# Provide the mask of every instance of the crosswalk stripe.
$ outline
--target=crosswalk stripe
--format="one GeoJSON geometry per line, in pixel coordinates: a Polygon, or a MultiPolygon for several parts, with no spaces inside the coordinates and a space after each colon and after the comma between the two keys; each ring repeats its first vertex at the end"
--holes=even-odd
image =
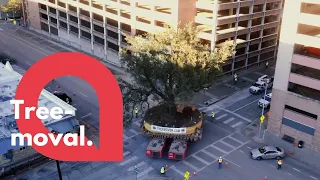
{"type": "Polygon", "coordinates": [[[226,154],[229,153],[224,150],[214,145],[212,145],[210,146],[225,154],[226,154]]]}
{"type": "Polygon", "coordinates": [[[128,139],[128,138],[124,133],[123,136],[124,139],[128,139]]]}
{"type": "Polygon", "coordinates": [[[135,121],[134,123],[135,125],[140,127],[140,122],[139,121],[135,121]]]}
{"type": "Polygon", "coordinates": [[[231,118],[230,118],[222,123],[226,124],[234,120],[236,118],[233,117],[231,118]]]}
{"type": "Polygon", "coordinates": [[[172,169],[181,175],[184,176],[185,173],[184,173],[179,170],[174,166],[171,166],[170,169],[172,169]]]}
{"type": "Polygon", "coordinates": [[[233,128],[234,128],[244,123],[241,121],[239,121],[239,122],[231,126],[233,128]]]}
{"type": "Polygon", "coordinates": [[[123,153],[123,156],[126,156],[131,153],[128,151],[127,151],[123,153]]]}
{"type": "Polygon", "coordinates": [[[216,118],[218,120],[228,115],[229,114],[224,114],[216,118]]]}
{"type": "Polygon", "coordinates": [[[134,156],[129,159],[120,163],[119,165],[122,166],[129,163],[138,159],[138,157],[134,156]]]}
{"type": "MultiPolygon", "coordinates": [[[[143,161],[135,165],[138,167],[138,168],[144,165],[145,164],[147,164],[143,161]]],[[[133,166],[129,168],[128,167],[127,171],[133,171],[135,167],[133,166]]]]}
{"type": "Polygon", "coordinates": [[[133,129],[128,130],[136,135],[136,134],[140,134],[138,132],[133,129]]]}
{"type": "Polygon", "coordinates": [[[220,142],[233,149],[236,148],[236,147],[223,141],[220,141],[220,142]]]}
{"type": "Polygon", "coordinates": [[[219,158],[206,150],[204,149],[203,148],[202,152],[213,158],[217,159],[219,158]]]}
{"type": "Polygon", "coordinates": [[[210,163],[199,157],[195,155],[192,155],[192,157],[203,163],[208,166],[209,164],[210,166],[210,163]]]}
{"type": "Polygon", "coordinates": [[[232,136],[227,137],[229,138],[241,144],[243,144],[247,142],[243,142],[237,139],[232,137],[232,136]]]}
{"type": "Polygon", "coordinates": [[[208,107],[201,107],[197,109],[200,111],[202,111],[208,107]]]}
{"type": "Polygon", "coordinates": [[[197,171],[199,171],[199,168],[196,167],[188,162],[184,160],[185,161],[182,161],[184,164],[188,166],[197,171]]]}
{"type": "Polygon", "coordinates": [[[141,172],[137,174],[137,176],[138,178],[143,176],[147,174],[148,173],[154,169],[151,167],[148,168],[141,172]]]}

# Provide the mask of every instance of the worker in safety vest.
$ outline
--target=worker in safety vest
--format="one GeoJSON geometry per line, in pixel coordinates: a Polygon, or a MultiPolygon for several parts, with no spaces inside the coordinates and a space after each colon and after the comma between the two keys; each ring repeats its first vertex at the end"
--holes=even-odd
{"type": "Polygon", "coordinates": [[[165,167],[163,165],[160,171],[160,172],[163,176],[165,173],[165,167]]]}
{"type": "Polygon", "coordinates": [[[135,113],[137,119],[139,111],[138,109],[139,108],[135,108],[135,113]]]}
{"type": "Polygon", "coordinates": [[[218,162],[218,168],[220,169],[222,167],[222,163],[223,161],[221,157],[219,157],[218,162]]]}
{"type": "Polygon", "coordinates": [[[215,115],[213,111],[211,115],[212,119],[214,119],[215,115]]]}
{"type": "Polygon", "coordinates": [[[237,74],[235,72],[234,77],[234,82],[236,85],[237,81],[237,74]]]}
{"type": "Polygon", "coordinates": [[[281,159],[277,161],[278,165],[278,168],[276,169],[281,169],[282,161],[281,159]]]}

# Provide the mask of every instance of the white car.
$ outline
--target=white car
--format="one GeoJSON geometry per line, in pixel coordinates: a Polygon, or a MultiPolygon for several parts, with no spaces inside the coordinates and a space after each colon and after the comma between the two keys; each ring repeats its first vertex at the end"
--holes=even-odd
{"type": "Polygon", "coordinates": [[[269,78],[268,75],[264,75],[260,77],[260,79],[259,77],[257,81],[264,81],[264,79],[268,79],[269,78]]]}
{"type": "Polygon", "coordinates": [[[264,108],[262,107],[267,108],[270,106],[272,95],[272,93],[267,94],[264,98],[263,96],[258,102],[259,107],[264,108]]]}
{"type": "Polygon", "coordinates": [[[272,76],[271,78],[265,79],[262,81],[260,81],[260,80],[256,82],[250,87],[249,92],[253,94],[259,94],[265,91],[266,84],[267,82],[267,89],[269,89],[273,87],[273,82],[274,78],[272,76]]]}

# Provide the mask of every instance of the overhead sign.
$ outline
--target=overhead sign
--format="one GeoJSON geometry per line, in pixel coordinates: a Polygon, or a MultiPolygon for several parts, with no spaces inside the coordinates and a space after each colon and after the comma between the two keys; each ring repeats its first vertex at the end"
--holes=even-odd
{"type": "Polygon", "coordinates": [[[163,127],[159,126],[151,125],[151,130],[154,132],[168,133],[175,134],[186,134],[187,130],[186,128],[175,128],[163,127]]]}

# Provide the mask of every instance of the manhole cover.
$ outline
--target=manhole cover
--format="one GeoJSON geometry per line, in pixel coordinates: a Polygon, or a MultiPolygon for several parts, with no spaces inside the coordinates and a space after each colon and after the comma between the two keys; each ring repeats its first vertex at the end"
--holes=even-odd
{"type": "Polygon", "coordinates": [[[129,145],[129,142],[124,142],[124,145],[129,145]]]}

